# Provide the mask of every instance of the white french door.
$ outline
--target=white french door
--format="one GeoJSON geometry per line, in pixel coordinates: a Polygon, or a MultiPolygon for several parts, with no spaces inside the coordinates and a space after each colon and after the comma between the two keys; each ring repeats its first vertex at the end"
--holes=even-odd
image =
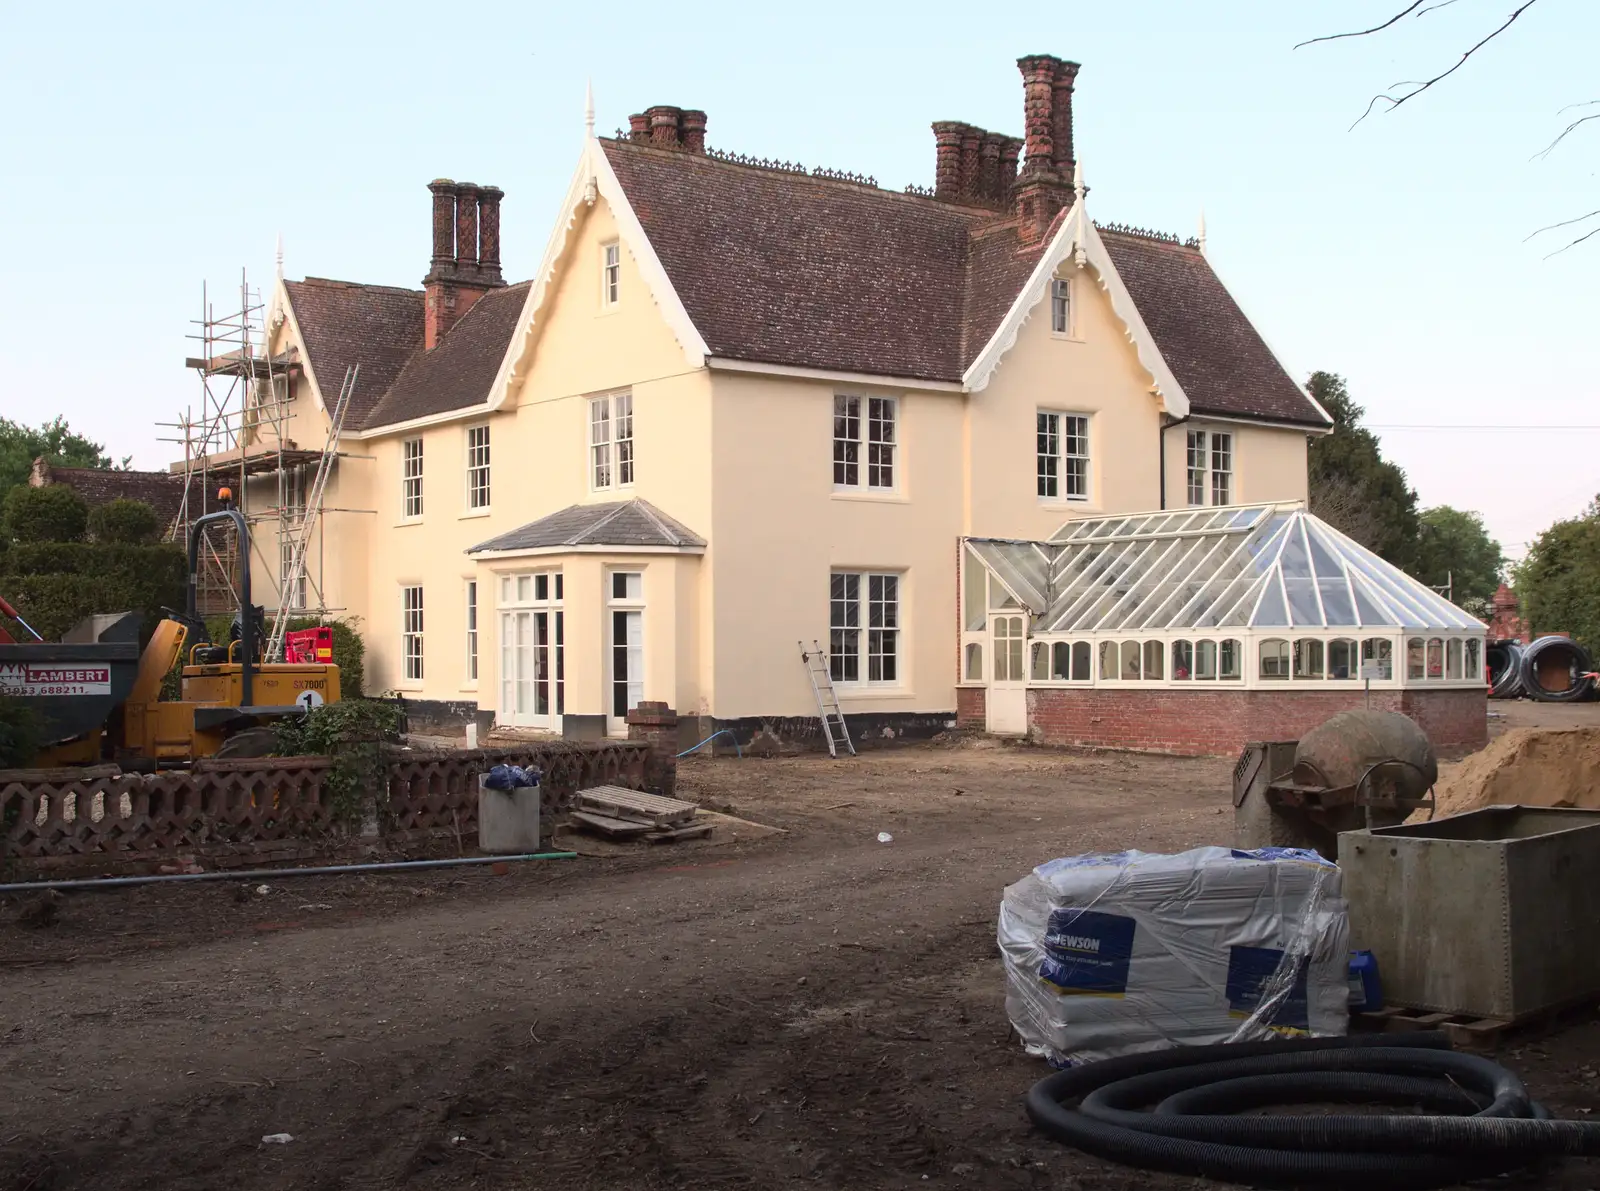
{"type": "Polygon", "coordinates": [[[501,678],[500,720],[508,725],[559,731],[564,710],[564,611],[558,606],[561,594],[560,574],[503,576],[501,582],[502,610],[500,614],[501,678]],[[535,605],[517,608],[518,603],[535,605]]]}

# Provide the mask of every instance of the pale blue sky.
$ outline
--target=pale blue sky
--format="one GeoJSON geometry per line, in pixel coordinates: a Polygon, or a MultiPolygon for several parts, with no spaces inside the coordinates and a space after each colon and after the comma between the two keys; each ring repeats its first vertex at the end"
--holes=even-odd
{"type": "Polygon", "coordinates": [[[1425,502],[1479,509],[1512,551],[1554,518],[1575,513],[1600,487],[1600,430],[1503,431],[1460,428],[1511,425],[1600,426],[1599,240],[1545,260],[1562,241],[1528,232],[1599,206],[1600,120],[1544,160],[1532,160],[1563,125],[1562,105],[1600,98],[1592,65],[1600,48],[1600,3],[1543,0],[1456,75],[1404,109],[1350,126],[1376,90],[1441,69],[1513,8],[1509,0],[1461,0],[1384,35],[1293,50],[1296,41],[1388,17],[1400,0],[1150,0],[1029,6],[815,2],[756,10],[742,4],[336,3],[35,5],[3,0],[0,45],[0,245],[0,414],[36,423],[60,411],[76,428],[150,468],[170,459],[155,427],[195,399],[199,382],[181,367],[203,280],[236,287],[241,266],[268,283],[276,235],[285,237],[287,273],[416,286],[428,266],[428,179],[442,175],[502,186],[505,272],[517,280],[533,271],[579,152],[585,79],[592,78],[602,130],[655,102],[705,108],[714,146],[872,174],[888,187],[933,180],[932,120],[955,119],[1021,134],[1020,54],[1050,52],[1080,61],[1076,137],[1095,217],[1192,235],[1203,206],[1216,269],[1292,369],[1341,371],[1425,502]]]}

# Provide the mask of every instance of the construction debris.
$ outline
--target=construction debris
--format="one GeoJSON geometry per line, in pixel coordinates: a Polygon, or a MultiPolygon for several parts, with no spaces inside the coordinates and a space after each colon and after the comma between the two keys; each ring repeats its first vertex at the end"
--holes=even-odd
{"type": "Polygon", "coordinates": [[[578,808],[570,816],[580,830],[618,840],[645,839],[652,843],[664,843],[706,836],[713,828],[709,821],[696,821],[700,811],[696,804],[615,786],[600,786],[578,792],[578,808]]]}

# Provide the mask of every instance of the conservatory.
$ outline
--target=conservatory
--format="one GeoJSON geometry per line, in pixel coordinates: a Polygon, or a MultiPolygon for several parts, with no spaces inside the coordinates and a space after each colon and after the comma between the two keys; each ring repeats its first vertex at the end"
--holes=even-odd
{"type": "Polygon", "coordinates": [[[1444,735],[1483,735],[1485,625],[1294,503],[1191,509],[1069,521],[1046,543],[967,538],[962,551],[961,682],[963,719],[974,721],[980,701],[986,729],[1082,742],[1180,747],[1161,735],[1162,720],[1192,720],[1175,735],[1287,739],[1344,706],[1384,706],[1440,722],[1444,735]],[[1188,704],[1172,695],[1233,692],[1234,699],[1188,704]]]}

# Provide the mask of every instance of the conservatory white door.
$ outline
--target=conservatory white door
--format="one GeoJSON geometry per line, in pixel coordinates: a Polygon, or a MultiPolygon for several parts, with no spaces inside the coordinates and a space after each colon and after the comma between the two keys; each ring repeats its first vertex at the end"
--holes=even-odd
{"type": "Polygon", "coordinates": [[[992,617],[993,628],[993,676],[986,699],[987,730],[991,733],[1005,735],[1024,735],[1027,731],[1027,716],[1024,659],[1026,643],[1023,617],[1015,615],[997,615],[992,617]]]}

